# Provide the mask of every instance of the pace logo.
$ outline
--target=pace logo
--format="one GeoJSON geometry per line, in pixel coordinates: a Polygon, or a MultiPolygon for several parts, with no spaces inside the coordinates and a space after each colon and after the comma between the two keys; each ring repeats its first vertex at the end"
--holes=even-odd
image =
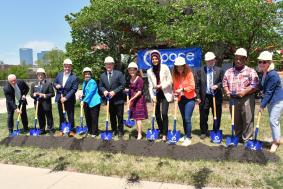
{"type": "MultiPolygon", "coordinates": [[[[187,64],[192,67],[200,67],[201,63],[201,56],[202,56],[200,48],[184,48],[180,49],[158,49],[161,55],[161,63],[164,64],[169,65],[167,66],[172,67],[177,57],[184,57],[186,61],[187,64]]],[[[140,69],[147,69],[151,67],[151,59],[150,55],[152,50],[141,50],[139,51],[138,52],[138,64],[140,69]]]]}

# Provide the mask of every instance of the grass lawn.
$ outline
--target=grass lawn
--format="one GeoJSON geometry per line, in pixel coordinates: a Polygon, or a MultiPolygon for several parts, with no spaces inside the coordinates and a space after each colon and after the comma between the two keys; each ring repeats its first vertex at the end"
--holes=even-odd
{"type": "MultiPolygon", "coordinates": [[[[190,184],[200,188],[204,186],[231,187],[273,188],[283,188],[283,147],[281,146],[276,154],[281,158],[278,162],[269,162],[265,164],[231,161],[206,161],[202,160],[190,161],[184,161],[167,158],[136,156],[128,155],[120,153],[115,154],[97,151],[87,152],[65,150],[63,149],[42,149],[34,147],[8,147],[0,145],[0,162],[3,163],[23,165],[37,167],[49,168],[55,171],[64,170],[109,176],[113,176],[124,177],[130,179],[138,179],[156,181],[190,184]]],[[[193,117],[193,144],[201,142],[207,145],[216,145],[210,143],[208,138],[204,140],[199,140],[199,115],[198,108],[196,106],[193,117]]],[[[271,132],[268,123],[268,116],[266,110],[262,117],[259,139],[266,141],[271,137],[271,132]]],[[[228,108],[224,106],[221,125],[224,134],[230,134],[230,117],[228,112],[228,108]]],[[[7,135],[6,120],[6,114],[0,114],[0,140],[4,139],[7,135]]],[[[104,105],[100,112],[100,129],[104,131],[105,122],[104,105]]],[[[169,127],[172,128],[173,118],[173,104],[171,104],[169,115],[170,123],[169,127]]],[[[58,116],[56,107],[54,107],[54,112],[55,126],[58,127],[58,116]]],[[[33,124],[33,110],[28,110],[30,126],[33,124]]],[[[145,132],[150,125],[150,119],[143,122],[144,126],[143,129],[145,132]]],[[[76,123],[79,124],[79,106],[76,109],[76,123]]],[[[183,131],[179,113],[178,118],[178,128],[183,131]]],[[[212,124],[212,118],[210,115],[210,128],[212,124]]],[[[151,112],[151,107],[148,111],[151,112]]],[[[127,139],[127,134],[124,139],[127,139]]],[[[283,124],[282,118],[281,123],[283,124]]]]}
{"type": "Polygon", "coordinates": [[[5,98],[3,88],[4,87],[0,87],[0,98],[5,98]]]}

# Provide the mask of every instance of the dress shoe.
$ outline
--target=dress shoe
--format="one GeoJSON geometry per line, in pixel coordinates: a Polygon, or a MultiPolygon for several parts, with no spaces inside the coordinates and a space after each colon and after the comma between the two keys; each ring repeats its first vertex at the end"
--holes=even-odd
{"type": "Polygon", "coordinates": [[[68,135],[70,137],[74,137],[76,135],[75,132],[71,131],[68,135]]]}

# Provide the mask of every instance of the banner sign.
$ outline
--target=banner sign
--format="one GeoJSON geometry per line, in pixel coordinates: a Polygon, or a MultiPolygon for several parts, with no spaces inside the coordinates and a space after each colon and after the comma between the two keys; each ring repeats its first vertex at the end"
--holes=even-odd
{"type": "MultiPolygon", "coordinates": [[[[191,67],[201,67],[202,53],[201,48],[177,48],[173,49],[155,49],[158,50],[161,54],[161,62],[162,64],[166,64],[170,69],[174,66],[174,62],[177,57],[180,56],[185,58],[187,64],[191,67]]],[[[152,50],[147,49],[145,50],[139,50],[138,53],[138,57],[137,61],[139,69],[143,69],[146,70],[150,68],[151,67],[151,63],[150,54],[152,50]]]]}

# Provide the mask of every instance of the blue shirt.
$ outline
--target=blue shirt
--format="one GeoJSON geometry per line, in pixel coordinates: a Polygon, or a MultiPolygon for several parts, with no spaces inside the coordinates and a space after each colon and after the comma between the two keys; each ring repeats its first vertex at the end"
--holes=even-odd
{"type": "Polygon", "coordinates": [[[100,96],[98,92],[98,88],[96,83],[94,79],[90,79],[88,82],[84,81],[83,84],[82,89],[83,87],[83,93],[84,99],[83,97],[83,102],[87,103],[90,108],[91,108],[101,103],[102,101],[100,96]]]}

